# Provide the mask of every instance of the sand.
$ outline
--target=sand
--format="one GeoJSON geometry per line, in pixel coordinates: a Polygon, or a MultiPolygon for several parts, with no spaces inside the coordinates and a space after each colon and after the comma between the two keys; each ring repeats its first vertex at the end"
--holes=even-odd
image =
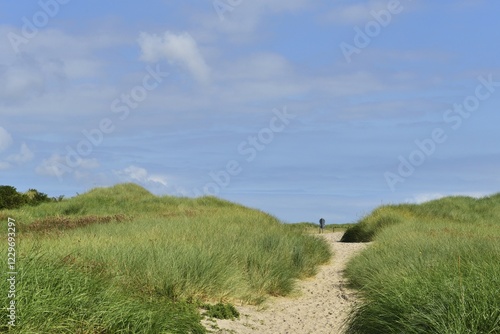
{"type": "Polygon", "coordinates": [[[348,260],[354,255],[366,247],[366,244],[350,243],[339,243],[342,232],[321,234],[328,241],[335,253],[329,264],[321,266],[317,275],[312,278],[299,282],[297,297],[285,297],[269,298],[262,306],[235,305],[240,313],[240,318],[235,320],[217,320],[216,329],[212,329],[213,322],[203,321],[209,332],[220,334],[236,333],[241,334],[251,333],[276,334],[343,334],[342,328],[345,320],[357,301],[355,292],[350,290],[346,286],[346,281],[342,274],[348,260]]]}

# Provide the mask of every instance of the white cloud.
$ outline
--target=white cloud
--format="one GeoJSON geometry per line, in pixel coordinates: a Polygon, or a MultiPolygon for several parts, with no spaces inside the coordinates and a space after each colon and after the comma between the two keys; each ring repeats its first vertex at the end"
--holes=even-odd
{"type": "MultiPolygon", "coordinates": [[[[111,70],[109,66],[104,65],[109,61],[116,63],[116,59],[110,60],[99,55],[99,51],[125,45],[134,47],[136,42],[127,34],[115,29],[107,30],[103,33],[96,34],[90,31],[83,34],[71,34],[60,30],[47,28],[40,30],[36,37],[21,45],[19,53],[15,53],[7,37],[0,40],[0,105],[6,108],[1,112],[7,114],[37,114],[88,113],[101,111],[104,104],[108,105],[116,96],[117,86],[110,83],[108,74],[111,70]],[[104,101],[98,97],[106,95],[104,101]]],[[[22,34],[18,26],[0,25],[0,35],[5,36],[9,33],[22,34]]],[[[125,88],[127,83],[122,83],[125,88]]]]}
{"type": "Polygon", "coordinates": [[[66,77],[63,62],[55,59],[39,59],[23,54],[19,54],[13,62],[4,65],[0,65],[0,84],[3,88],[0,92],[0,97],[2,97],[4,103],[16,101],[23,102],[29,101],[31,97],[38,97],[47,91],[49,87],[55,83],[61,88],[62,82],[66,77]]]}
{"type": "Polygon", "coordinates": [[[148,175],[148,173],[146,169],[138,167],[132,165],[126,168],[122,171],[118,171],[117,174],[121,176],[127,177],[133,180],[141,182],[147,179],[148,175]]]}
{"type": "Polygon", "coordinates": [[[11,135],[2,127],[0,127],[0,152],[5,150],[6,149],[11,145],[13,141],[11,135]]]}
{"type": "MultiPolygon", "coordinates": [[[[0,93],[4,96],[18,95],[27,90],[34,90],[38,92],[46,89],[46,81],[54,77],[71,79],[101,75],[102,62],[91,56],[97,50],[111,47],[124,43],[123,38],[117,35],[100,34],[98,38],[93,34],[79,35],[71,35],[57,29],[44,29],[39,31],[36,37],[18,46],[21,52],[15,53],[7,37],[0,40],[0,63],[4,68],[0,68],[0,82],[3,88],[0,93]]],[[[18,27],[0,25],[0,34],[6,36],[10,33],[22,35],[18,27]]]]}
{"type": "Polygon", "coordinates": [[[10,155],[7,159],[8,161],[17,163],[18,164],[24,163],[30,161],[34,158],[34,154],[24,142],[21,146],[20,151],[18,154],[10,155]]]}
{"type": "Polygon", "coordinates": [[[141,33],[138,42],[141,48],[141,60],[148,62],[156,62],[164,58],[171,63],[178,64],[184,67],[194,76],[196,80],[202,83],[208,83],[210,75],[210,69],[206,63],[195,41],[192,36],[185,32],[177,35],[168,31],[166,31],[162,37],[155,34],[141,33]]]}
{"type": "Polygon", "coordinates": [[[84,172],[84,170],[95,169],[100,166],[99,162],[95,159],[81,159],[78,167],[74,168],[69,167],[66,162],[66,157],[56,153],[47,159],[44,159],[40,165],[36,167],[35,172],[40,175],[57,177],[61,179],[66,175],[69,174],[76,178],[80,178],[84,172]]]}
{"type": "Polygon", "coordinates": [[[40,165],[36,167],[35,172],[40,175],[51,176],[61,177],[65,174],[65,170],[60,167],[65,165],[65,161],[64,157],[58,154],[54,154],[47,159],[44,159],[40,165]]]}
{"type": "Polygon", "coordinates": [[[139,167],[132,165],[120,171],[115,171],[115,175],[117,175],[122,181],[129,182],[131,181],[140,183],[144,185],[153,185],[167,187],[167,176],[158,174],[154,175],[150,175],[148,171],[144,168],[139,167]]]}
{"type": "Polygon", "coordinates": [[[151,175],[149,178],[150,181],[153,182],[161,184],[166,187],[167,185],[167,180],[165,176],[159,175],[151,175]]]}

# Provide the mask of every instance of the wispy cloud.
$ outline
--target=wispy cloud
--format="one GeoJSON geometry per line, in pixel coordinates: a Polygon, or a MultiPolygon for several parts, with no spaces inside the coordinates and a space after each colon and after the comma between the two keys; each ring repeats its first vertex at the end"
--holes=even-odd
{"type": "Polygon", "coordinates": [[[0,127],[0,152],[6,150],[13,142],[13,140],[10,134],[2,127],[0,127]]]}
{"type": "MultiPolygon", "coordinates": [[[[0,170],[8,169],[13,167],[12,163],[19,165],[30,161],[34,158],[34,154],[29,148],[26,143],[22,143],[19,153],[14,154],[10,154],[4,161],[0,161],[0,170]]],[[[8,132],[2,127],[0,127],[0,152],[6,151],[12,146],[14,142],[12,137],[9,132],[8,132]]]]}
{"type": "Polygon", "coordinates": [[[163,59],[167,60],[171,63],[180,65],[189,71],[194,78],[201,83],[208,83],[210,78],[210,69],[203,57],[194,38],[187,32],[176,34],[166,30],[162,37],[155,34],[141,33],[138,42],[141,48],[141,60],[148,62],[157,62],[163,59]]]}
{"type": "Polygon", "coordinates": [[[93,158],[80,160],[77,168],[67,168],[68,164],[66,160],[67,157],[61,155],[57,153],[53,153],[49,158],[45,159],[36,167],[35,172],[39,175],[47,176],[51,176],[61,178],[67,173],[71,174],[77,178],[81,177],[84,173],[85,170],[90,170],[98,168],[100,165],[97,159],[93,158]]]}
{"type": "Polygon", "coordinates": [[[16,154],[11,155],[6,159],[10,162],[13,162],[19,164],[25,163],[32,160],[33,159],[35,155],[34,155],[33,151],[30,150],[26,143],[23,143],[20,148],[20,152],[16,154]]]}

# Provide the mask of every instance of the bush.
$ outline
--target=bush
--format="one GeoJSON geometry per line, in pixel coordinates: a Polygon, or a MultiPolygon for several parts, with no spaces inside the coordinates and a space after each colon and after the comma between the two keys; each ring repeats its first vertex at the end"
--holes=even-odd
{"type": "Polygon", "coordinates": [[[12,209],[17,208],[25,204],[25,199],[22,194],[18,193],[15,187],[3,185],[4,186],[0,186],[0,209],[12,209]]]}
{"type": "MultiPolygon", "coordinates": [[[[25,193],[21,193],[17,191],[15,187],[11,186],[4,185],[0,187],[0,210],[5,209],[13,209],[18,208],[24,205],[28,205],[35,206],[45,202],[58,201],[57,199],[53,198],[49,198],[47,194],[40,192],[35,189],[30,189],[25,193]]],[[[60,195],[59,200],[63,199],[60,195]]]]}

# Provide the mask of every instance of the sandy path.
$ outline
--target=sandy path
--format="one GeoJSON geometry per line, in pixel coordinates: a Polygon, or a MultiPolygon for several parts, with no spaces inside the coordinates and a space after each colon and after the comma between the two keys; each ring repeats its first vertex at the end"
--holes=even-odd
{"type": "MultiPolygon", "coordinates": [[[[243,334],[249,333],[278,334],[341,334],[343,323],[356,301],[354,292],[346,288],[345,280],[342,275],[345,265],[350,258],[366,247],[366,244],[348,243],[339,243],[342,232],[322,234],[331,244],[334,254],[331,262],[321,267],[317,275],[307,280],[299,282],[299,296],[284,298],[271,298],[262,306],[258,308],[253,306],[236,306],[241,315],[239,320],[217,320],[218,329],[214,330],[207,326],[213,333],[224,334],[232,333],[243,334]]],[[[211,324],[206,320],[204,324],[211,324]]]]}

